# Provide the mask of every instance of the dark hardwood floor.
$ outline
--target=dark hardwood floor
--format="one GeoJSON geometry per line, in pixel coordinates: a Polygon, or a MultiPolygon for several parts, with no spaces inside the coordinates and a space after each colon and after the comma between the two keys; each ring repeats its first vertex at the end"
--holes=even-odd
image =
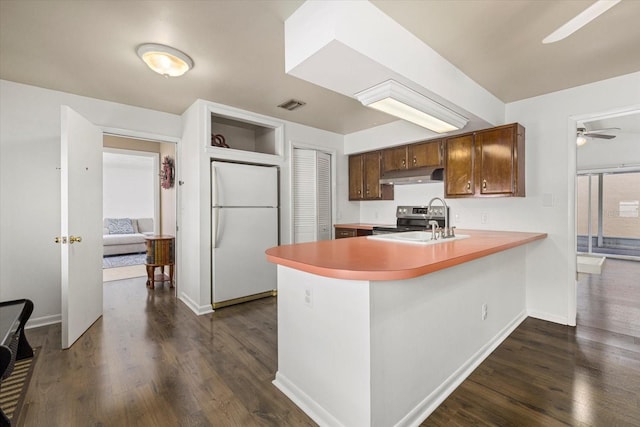
{"type": "MultiPolygon", "coordinates": [[[[271,298],[217,310],[214,314],[197,317],[171,294],[168,288],[160,286],[153,291],[146,290],[144,278],[105,283],[105,314],[70,350],[60,351],[60,325],[27,330],[31,345],[40,347],[41,351],[21,415],[19,426],[302,426],[315,424],[271,383],[277,367],[276,298],[271,298]]],[[[428,426],[458,426],[481,425],[508,426],[639,426],[640,418],[640,263],[607,259],[603,276],[579,275],[579,327],[573,328],[529,318],[421,425],[428,426]]]]}
{"type": "Polygon", "coordinates": [[[560,425],[583,426],[640,426],[640,262],[607,259],[602,275],[578,274],[578,326],[574,328],[530,318],[523,322],[421,426],[457,426],[480,425],[515,426],[549,426],[560,425]]]}
{"type": "Polygon", "coordinates": [[[277,366],[276,299],[271,298],[219,310],[212,315],[196,316],[172,295],[172,290],[165,286],[157,286],[155,290],[146,290],[145,277],[104,283],[104,315],[68,350],[60,351],[60,324],[27,330],[29,342],[41,349],[18,425],[27,426],[294,426],[316,425],[271,383],[277,366]]]}

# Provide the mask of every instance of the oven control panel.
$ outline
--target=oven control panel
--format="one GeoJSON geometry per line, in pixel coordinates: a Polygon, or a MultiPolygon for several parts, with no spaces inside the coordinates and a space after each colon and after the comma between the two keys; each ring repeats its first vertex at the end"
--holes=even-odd
{"type": "Polygon", "coordinates": [[[427,217],[432,218],[444,218],[446,215],[446,208],[443,206],[432,206],[430,211],[427,206],[397,206],[396,217],[399,218],[423,218],[427,217]]]}

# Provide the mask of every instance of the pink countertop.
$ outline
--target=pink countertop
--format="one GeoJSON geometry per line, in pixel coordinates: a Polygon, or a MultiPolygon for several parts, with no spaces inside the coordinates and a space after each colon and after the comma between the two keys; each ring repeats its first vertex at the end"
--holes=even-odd
{"type": "Polygon", "coordinates": [[[495,253],[546,238],[546,233],[513,232],[476,230],[456,230],[457,234],[470,235],[470,238],[440,243],[426,246],[369,239],[365,237],[358,237],[279,246],[266,250],[267,258],[270,262],[326,277],[353,280],[369,280],[376,281],[409,279],[457,265],[495,253]]]}

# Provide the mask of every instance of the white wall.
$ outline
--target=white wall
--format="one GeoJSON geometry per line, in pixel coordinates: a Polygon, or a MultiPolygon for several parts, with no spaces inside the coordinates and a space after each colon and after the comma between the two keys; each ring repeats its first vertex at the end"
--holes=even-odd
{"type": "Polygon", "coordinates": [[[528,259],[527,272],[527,306],[531,315],[564,323],[573,323],[575,319],[575,273],[576,269],[575,212],[575,183],[576,163],[575,120],[627,108],[640,106],[640,72],[512,103],[507,105],[507,121],[522,123],[526,129],[526,168],[527,198],[509,207],[510,225],[515,227],[527,224],[531,227],[549,233],[549,238],[532,250],[528,259]],[[549,207],[542,206],[544,195],[551,195],[554,204],[549,207]]]}
{"type": "MultiPolygon", "coordinates": [[[[154,171],[154,157],[110,152],[103,152],[103,218],[154,218],[154,212],[155,208],[154,201],[155,188],[158,184],[158,178],[154,171]]],[[[156,153],[156,163],[158,156],[156,153]]]]}
{"type": "Polygon", "coordinates": [[[181,133],[181,123],[180,116],[14,83],[0,79],[0,300],[28,298],[34,301],[33,324],[59,321],[61,312],[60,247],[52,241],[60,232],[60,157],[61,105],[68,105],[94,123],[102,127],[125,129],[140,133],[159,135],[177,139],[181,133]]]}

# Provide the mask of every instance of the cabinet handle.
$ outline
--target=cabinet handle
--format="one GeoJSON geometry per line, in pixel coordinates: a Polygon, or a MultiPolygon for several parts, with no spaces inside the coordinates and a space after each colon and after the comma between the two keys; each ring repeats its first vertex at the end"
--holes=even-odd
{"type": "Polygon", "coordinates": [[[417,160],[415,156],[413,158],[413,164],[415,165],[417,162],[417,160]]]}
{"type": "Polygon", "coordinates": [[[406,160],[404,159],[402,159],[402,165],[403,167],[406,166],[406,160]]]}
{"type": "Polygon", "coordinates": [[[486,190],[487,186],[487,181],[483,179],[483,183],[482,186],[483,190],[486,190]]]}
{"type": "Polygon", "coordinates": [[[467,183],[466,189],[469,190],[471,189],[471,183],[469,180],[467,183]]]}
{"type": "Polygon", "coordinates": [[[358,190],[357,193],[358,194],[360,195],[362,192],[361,190],[358,190]]]}

